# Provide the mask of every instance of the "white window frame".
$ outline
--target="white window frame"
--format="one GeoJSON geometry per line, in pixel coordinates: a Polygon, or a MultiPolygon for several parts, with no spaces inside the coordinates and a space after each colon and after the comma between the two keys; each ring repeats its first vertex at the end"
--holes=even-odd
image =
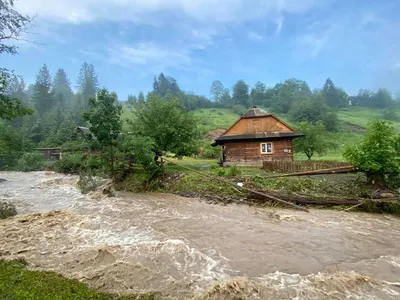
{"type": "Polygon", "coordinates": [[[266,143],[262,143],[260,144],[260,148],[261,154],[273,154],[273,144],[272,142],[268,142],[266,143]],[[270,151],[268,151],[268,144],[272,145],[270,147],[270,151]],[[265,150],[266,150],[264,153],[263,149],[263,145],[265,145],[265,150]]]}

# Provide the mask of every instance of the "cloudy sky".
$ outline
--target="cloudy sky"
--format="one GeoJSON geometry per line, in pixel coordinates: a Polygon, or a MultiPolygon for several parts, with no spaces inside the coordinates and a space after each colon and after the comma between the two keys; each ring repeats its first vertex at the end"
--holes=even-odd
{"type": "Polygon", "coordinates": [[[360,88],[375,89],[381,86],[400,93],[400,1],[394,0],[158,0],[17,0],[16,8],[22,13],[36,16],[29,35],[23,37],[35,43],[19,41],[19,56],[2,56],[2,65],[13,69],[29,83],[34,81],[35,75],[42,64],[46,63],[53,74],[60,66],[66,70],[74,84],[81,64],[86,61],[94,64],[101,85],[117,92],[122,100],[130,93],[151,90],[153,75],[160,72],[176,77],[182,89],[208,96],[212,81],[219,78],[226,87],[231,87],[237,79],[243,79],[252,86],[259,80],[270,86],[285,79],[293,77],[306,80],[312,88],[321,87],[328,76],[337,84],[351,93],[356,93],[360,88]]]}

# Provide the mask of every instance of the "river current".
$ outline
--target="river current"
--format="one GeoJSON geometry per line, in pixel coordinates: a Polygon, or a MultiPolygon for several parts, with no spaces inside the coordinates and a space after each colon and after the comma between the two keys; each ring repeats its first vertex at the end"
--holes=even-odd
{"type": "Polygon", "coordinates": [[[308,213],[286,209],[259,208],[233,205],[224,206],[207,204],[198,200],[165,194],[143,194],[117,193],[117,197],[106,197],[97,192],[83,196],[76,187],[78,177],[47,172],[20,173],[16,172],[0,172],[0,200],[14,203],[19,213],[16,217],[0,221],[0,258],[10,259],[24,256],[32,269],[51,270],[86,283],[92,288],[122,294],[137,292],[157,291],[168,299],[400,299],[400,219],[394,216],[326,210],[312,210],[308,213]]]}

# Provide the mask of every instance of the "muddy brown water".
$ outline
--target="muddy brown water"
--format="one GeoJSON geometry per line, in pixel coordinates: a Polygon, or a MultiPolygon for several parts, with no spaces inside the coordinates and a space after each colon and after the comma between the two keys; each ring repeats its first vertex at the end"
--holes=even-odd
{"type": "Polygon", "coordinates": [[[309,213],[283,209],[266,209],[232,205],[225,206],[211,205],[197,200],[162,194],[140,194],[120,193],[114,198],[105,198],[99,194],[81,195],[76,187],[77,177],[45,172],[20,173],[14,172],[0,172],[0,177],[7,180],[0,183],[0,201],[8,201],[15,204],[20,214],[13,218],[0,221],[0,257],[7,259],[24,257],[34,269],[56,271],[70,278],[75,278],[96,289],[123,294],[133,292],[159,291],[167,298],[178,299],[400,299],[400,219],[394,216],[324,210],[313,210],[309,213]]]}

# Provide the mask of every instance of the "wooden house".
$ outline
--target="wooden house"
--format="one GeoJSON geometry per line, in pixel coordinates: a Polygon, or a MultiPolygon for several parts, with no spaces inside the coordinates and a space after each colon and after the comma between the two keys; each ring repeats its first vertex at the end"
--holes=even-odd
{"type": "Polygon", "coordinates": [[[246,112],[227,130],[219,137],[215,141],[212,145],[215,146],[221,145],[223,153],[223,165],[237,165],[262,166],[262,161],[276,161],[278,160],[293,161],[293,148],[292,139],[304,136],[304,134],[297,132],[292,128],[274,115],[254,106],[246,112]]]}

